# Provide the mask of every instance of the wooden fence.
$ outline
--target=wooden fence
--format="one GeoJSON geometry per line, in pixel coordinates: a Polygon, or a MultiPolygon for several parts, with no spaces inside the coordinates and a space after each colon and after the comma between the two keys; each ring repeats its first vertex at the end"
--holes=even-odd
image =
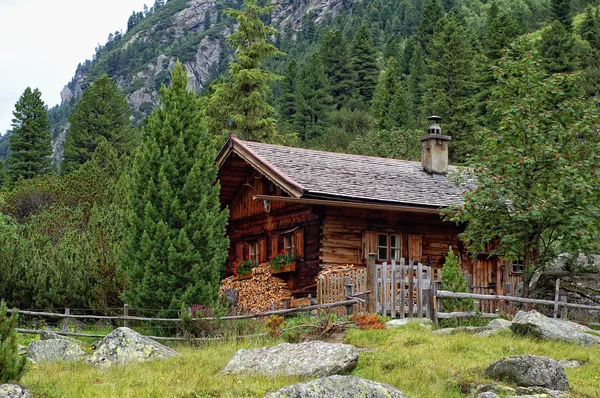
{"type": "MultiPolygon", "coordinates": [[[[360,296],[368,294],[367,273],[367,269],[363,267],[353,269],[339,270],[335,272],[327,273],[320,275],[317,280],[317,303],[320,305],[338,302],[347,300],[353,296],[360,296]]],[[[353,311],[358,312],[363,312],[367,311],[366,302],[363,300],[354,305],[353,311]]],[[[338,307],[329,309],[328,312],[341,316],[345,315],[347,311],[342,308],[338,307]]]]}
{"type": "MultiPolygon", "coordinates": [[[[61,335],[81,337],[101,338],[106,336],[99,334],[88,334],[68,332],[68,319],[77,319],[101,321],[123,321],[123,326],[128,326],[128,321],[162,322],[175,324],[181,322],[181,318],[159,318],[128,316],[129,308],[126,304],[124,310],[124,315],[107,316],[93,315],[82,315],[72,314],[69,308],[65,309],[64,313],[57,313],[36,311],[14,310],[9,308],[8,313],[18,312],[18,314],[43,318],[58,319],[64,319],[62,330],[54,333],[61,335]]],[[[317,310],[326,310],[339,307],[344,307],[347,315],[352,313],[355,305],[359,303],[365,303],[360,298],[352,297],[352,289],[348,288],[350,299],[331,303],[271,311],[262,313],[216,317],[212,317],[192,318],[193,321],[226,321],[259,318],[267,317],[273,315],[285,315],[302,312],[309,312],[317,310]]],[[[219,337],[215,338],[196,338],[149,336],[145,336],[155,340],[167,340],[178,341],[187,340],[202,341],[219,340],[224,339],[219,337]]],[[[40,334],[42,330],[22,329],[21,328],[16,331],[26,334],[40,334]]],[[[238,338],[243,338],[261,336],[265,334],[258,335],[238,336],[238,338]]]]}
{"type": "Polygon", "coordinates": [[[390,264],[384,263],[375,265],[375,273],[373,291],[373,297],[375,301],[375,312],[394,318],[399,315],[400,318],[409,317],[423,317],[426,313],[429,318],[431,311],[430,304],[432,272],[431,268],[420,263],[414,264],[411,260],[407,266],[402,258],[399,263],[393,260],[390,264]]]}

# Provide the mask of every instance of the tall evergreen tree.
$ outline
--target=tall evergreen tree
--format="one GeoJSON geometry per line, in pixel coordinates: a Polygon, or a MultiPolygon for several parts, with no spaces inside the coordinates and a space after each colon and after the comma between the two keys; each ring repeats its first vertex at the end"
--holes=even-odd
{"type": "Polygon", "coordinates": [[[429,69],[426,82],[427,90],[424,101],[424,108],[431,114],[443,115],[446,133],[454,138],[450,147],[450,158],[452,162],[462,162],[466,159],[466,155],[474,149],[473,134],[474,124],[474,107],[473,98],[475,81],[473,60],[474,53],[470,43],[470,37],[462,23],[452,11],[440,21],[430,47],[430,56],[427,62],[429,69]]]}
{"type": "Polygon", "coordinates": [[[574,35],[562,22],[555,20],[550,26],[542,32],[540,41],[538,43],[538,49],[543,61],[543,67],[552,73],[565,73],[573,72],[578,69],[579,57],[579,52],[574,35]]]}
{"type": "Polygon", "coordinates": [[[321,44],[319,51],[325,73],[329,79],[330,92],[332,97],[336,104],[337,110],[346,104],[353,94],[354,88],[354,76],[351,69],[348,45],[340,30],[334,30],[327,33],[321,44]]]}
{"type": "Polygon", "coordinates": [[[409,112],[406,92],[402,84],[398,63],[394,57],[390,57],[387,62],[386,69],[381,73],[378,85],[376,89],[373,101],[372,112],[380,129],[390,129],[398,127],[404,127],[408,125],[409,112]]]}
{"type": "Polygon", "coordinates": [[[286,72],[283,77],[281,90],[282,92],[279,101],[280,106],[279,113],[280,121],[284,131],[291,131],[297,109],[297,75],[298,73],[296,60],[292,60],[288,63],[286,72]]]}
{"type": "Polygon", "coordinates": [[[28,87],[16,102],[11,126],[12,132],[9,138],[10,154],[8,162],[11,179],[16,182],[19,178],[31,179],[37,175],[49,173],[51,169],[51,157],[52,153],[50,123],[46,106],[41,97],[41,93],[38,89],[32,90],[28,87]]]}
{"type": "Polygon", "coordinates": [[[444,15],[444,12],[440,0],[427,0],[423,7],[422,15],[419,23],[417,27],[416,37],[424,51],[429,55],[430,44],[433,39],[436,27],[444,15]]]}
{"type": "Polygon", "coordinates": [[[77,104],[74,111],[69,118],[70,126],[64,146],[64,158],[61,167],[62,172],[69,173],[76,169],[90,159],[97,146],[101,137],[105,138],[116,150],[118,154],[126,153],[132,150],[136,142],[135,135],[131,128],[129,105],[124,96],[119,93],[117,85],[105,74],[94,81],[90,87],[86,89],[81,99],[77,104]]]}
{"type": "Polygon", "coordinates": [[[299,76],[297,91],[297,108],[295,118],[295,126],[298,131],[299,137],[303,140],[309,140],[323,135],[330,125],[329,117],[335,108],[333,100],[330,94],[329,82],[325,75],[320,57],[316,54],[311,57],[309,62],[302,70],[299,76]]]}
{"type": "Polygon", "coordinates": [[[1,158],[0,161],[0,189],[7,185],[9,177],[8,175],[4,161],[1,158]]]}
{"type": "Polygon", "coordinates": [[[214,92],[208,100],[206,112],[209,117],[209,126],[211,133],[216,134],[225,132],[238,134],[241,139],[261,142],[280,143],[283,139],[276,129],[276,121],[273,116],[275,109],[265,100],[270,89],[270,84],[280,77],[263,68],[263,59],[283,54],[273,45],[267,42],[268,37],[276,33],[276,30],[264,25],[259,16],[270,12],[271,7],[261,7],[256,4],[256,0],[245,0],[245,9],[241,11],[232,9],[226,11],[230,16],[236,18],[239,23],[237,32],[231,34],[226,40],[236,49],[234,60],[230,65],[229,78],[215,85],[214,92]]]}
{"type": "Polygon", "coordinates": [[[597,8],[589,5],[584,12],[583,19],[578,28],[578,32],[582,38],[587,42],[589,46],[582,56],[581,64],[585,71],[584,86],[586,94],[592,97],[600,95],[600,13],[597,8]]]}
{"type": "Polygon", "coordinates": [[[410,74],[407,80],[408,92],[412,112],[417,127],[420,127],[422,122],[427,115],[422,105],[426,89],[426,78],[428,71],[424,51],[419,44],[417,44],[409,65],[410,74]]]}
{"type": "Polygon", "coordinates": [[[371,32],[367,26],[363,24],[356,33],[352,42],[351,49],[351,66],[356,75],[356,87],[358,96],[364,103],[369,104],[371,103],[377,83],[379,73],[379,69],[377,65],[377,51],[373,44],[371,32]]]}
{"type": "Polygon", "coordinates": [[[220,183],[216,182],[217,170],[215,163],[216,150],[201,115],[199,99],[196,94],[187,90],[187,75],[179,62],[172,73],[171,87],[161,89],[160,106],[152,113],[145,128],[144,140],[135,157],[131,178],[124,232],[124,242],[122,264],[128,283],[123,295],[124,300],[135,306],[178,310],[184,305],[213,303],[217,296],[220,277],[224,271],[226,255],[229,242],[225,235],[229,210],[222,210],[219,201],[220,183]]]}
{"type": "Polygon", "coordinates": [[[571,6],[571,0],[552,0],[551,5],[552,13],[553,17],[561,23],[568,31],[572,31],[571,6]]]}
{"type": "Polygon", "coordinates": [[[0,384],[4,384],[10,382],[17,383],[25,371],[25,367],[27,358],[23,355],[19,355],[19,351],[16,337],[16,332],[18,313],[15,312],[9,316],[6,304],[3,300],[0,304],[0,384]]]}

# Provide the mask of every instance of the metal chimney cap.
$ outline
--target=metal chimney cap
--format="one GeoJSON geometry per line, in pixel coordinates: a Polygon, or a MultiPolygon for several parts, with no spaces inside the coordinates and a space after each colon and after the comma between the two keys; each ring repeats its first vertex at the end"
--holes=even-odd
{"type": "Polygon", "coordinates": [[[438,123],[443,119],[439,116],[433,115],[430,116],[426,118],[433,123],[438,123]]]}

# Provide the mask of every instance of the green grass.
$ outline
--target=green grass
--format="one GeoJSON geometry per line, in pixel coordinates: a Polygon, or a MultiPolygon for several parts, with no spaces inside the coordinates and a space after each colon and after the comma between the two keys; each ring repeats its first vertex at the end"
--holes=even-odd
{"type": "MultiPolygon", "coordinates": [[[[358,366],[351,374],[396,386],[409,397],[468,397],[464,392],[465,386],[490,382],[482,375],[487,364],[504,357],[523,354],[545,355],[556,359],[576,359],[584,365],[578,369],[566,369],[574,398],[600,397],[600,348],[581,347],[565,343],[541,341],[505,333],[491,337],[481,337],[465,334],[439,336],[418,325],[408,325],[402,328],[379,330],[349,330],[345,342],[362,349],[358,366]]],[[[295,378],[265,378],[256,376],[240,377],[220,374],[221,370],[238,349],[277,344],[279,342],[265,339],[246,342],[223,342],[194,347],[179,345],[174,347],[182,356],[165,360],[108,369],[94,369],[83,363],[71,364],[45,364],[32,368],[21,381],[37,397],[258,397],[266,393],[303,380],[295,378]]]]}

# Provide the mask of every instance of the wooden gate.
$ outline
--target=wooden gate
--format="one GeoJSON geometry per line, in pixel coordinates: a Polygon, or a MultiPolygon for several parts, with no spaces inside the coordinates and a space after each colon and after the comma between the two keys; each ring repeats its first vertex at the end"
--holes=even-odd
{"type": "MultiPolygon", "coordinates": [[[[367,291],[367,270],[363,267],[353,269],[349,268],[345,269],[341,268],[333,272],[328,272],[320,274],[317,278],[317,300],[318,304],[327,304],[347,300],[346,295],[346,281],[353,285],[353,292],[357,293],[367,291]]],[[[343,316],[347,313],[344,307],[336,307],[325,311],[330,313],[334,313],[339,316],[343,316]]],[[[366,312],[366,303],[354,304],[354,312],[366,312]]]]}
{"type": "Polygon", "coordinates": [[[394,318],[417,317],[429,316],[430,311],[429,304],[429,298],[431,286],[431,280],[432,272],[431,267],[425,266],[420,263],[414,264],[410,260],[408,265],[405,265],[405,260],[401,259],[399,263],[392,261],[391,264],[385,263],[375,265],[375,275],[372,295],[375,300],[375,311],[384,316],[390,316],[394,318]]]}

